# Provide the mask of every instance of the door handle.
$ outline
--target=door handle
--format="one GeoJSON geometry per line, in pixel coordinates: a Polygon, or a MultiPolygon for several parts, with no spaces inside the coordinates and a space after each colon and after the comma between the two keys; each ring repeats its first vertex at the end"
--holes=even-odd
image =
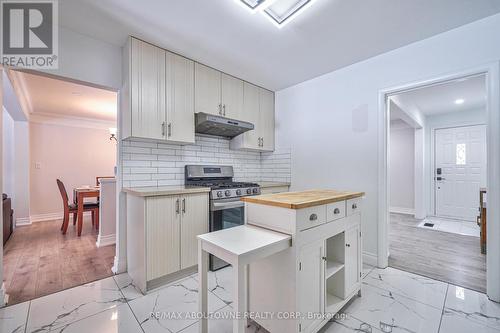
{"type": "Polygon", "coordinates": [[[352,205],[352,209],[357,209],[358,208],[356,203],[353,203],[352,205]]]}
{"type": "Polygon", "coordinates": [[[310,221],[314,221],[318,219],[318,218],[317,214],[311,214],[309,218],[310,221]]]}
{"type": "Polygon", "coordinates": [[[179,206],[180,206],[179,200],[181,199],[177,199],[176,202],[176,206],[175,211],[176,209],[176,214],[179,214],[180,210],[179,206]]]}
{"type": "Polygon", "coordinates": [[[186,213],[186,200],[184,197],[182,200],[182,212],[185,213],[186,213]]]}
{"type": "Polygon", "coordinates": [[[340,209],[339,208],[335,208],[334,210],[334,214],[336,215],[340,213],[340,209]]]}
{"type": "Polygon", "coordinates": [[[168,138],[169,137],[172,135],[172,125],[170,122],[167,127],[168,138]]]}
{"type": "Polygon", "coordinates": [[[346,247],[350,247],[350,244],[346,244],[346,247]]]}
{"type": "Polygon", "coordinates": [[[223,114],[225,117],[226,113],[226,106],[224,103],[223,108],[223,114]]]}
{"type": "Polygon", "coordinates": [[[220,104],[218,105],[219,111],[219,115],[222,115],[222,104],[220,104]]]}
{"type": "Polygon", "coordinates": [[[161,127],[161,129],[162,137],[166,136],[165,135],[165,122],[162,122],[161,127]]]}

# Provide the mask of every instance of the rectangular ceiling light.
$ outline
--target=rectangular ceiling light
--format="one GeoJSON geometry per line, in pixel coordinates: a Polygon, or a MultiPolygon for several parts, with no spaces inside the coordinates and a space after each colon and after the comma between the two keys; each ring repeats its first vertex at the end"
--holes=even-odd
{"type": "Polygon", "coordinates": [[[270,17],[273,22],[280,27],[287,23],[295,17],[314,1],[312,0],[277,0],[270,5],[264,12],[270,17]]]}

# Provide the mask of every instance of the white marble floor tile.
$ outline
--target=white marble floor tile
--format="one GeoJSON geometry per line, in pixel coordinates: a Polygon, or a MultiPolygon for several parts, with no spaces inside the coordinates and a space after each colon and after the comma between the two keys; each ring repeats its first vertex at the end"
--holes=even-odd
{"type": "MultiPolygon", "coordinates": [[[[229,266],[213,272],[208,272],[208,289],[212,292],[223,301],[228,305],[229,305],[233,302],[232,298],[233,278],[233,270],[231,266],[229,266]]],[[[193,278],[198,281],[198,273],[192,275],[193,278]]]]}
{"type": "Polygon", "coordinates": [[[36,299],[31,302],[28,319],[27,332],[45,332],[57,328],[117,306],[124,303],[125,300],[113,278],[111,277],[87,284],[36,299]]]}
{"type": "Polygon", "coordinates": [[[113,276],[113,277],[124,297],[125,297],[127,301],[130,301],[136,298],[143,296],[143,295],[139,289],[133,283],[132,278],[126,273],[117,275],[113,276]]]}
{"type": "Polygon", "coordinates": [[[364,284],[362,290],[362,297],[356,297],[343,311],[347,316],[351,316],[380,330],[383,332],[404,333],[412,332],[417,333],[437,333],[438,331],[442,310],[422,303],[389,291],[364,284]]]}
{"type": "MultiPolygon", "coordinates": [[[[215,314],[217,318],[209,319],[208,322],[208,333],[233,333],[232,320],[230,316],[228,316],[232,310],[231,306],[226,306],[215,314]]],[[[265,329],[259,327],[259,326],[252,322],[248,327],[246,327],[245,333],[268,333],[265,329]]],[[[182,330],[180,333],[198,333],[199,325],[199,320],[192,325],[182,330]]]]}
{"type": "Polygon", "coordinates": [[[25,302],[2,308],[0,310],[0,332],[11,333],[20,333],[25,331],[25,327],[27,319],[30,302],[25,302]]]}
{"type": "MultiPolygon", "coordinates": [[[[197,319],[195,316],[198,310],[198,283],[195,279],[188,277],[152,293],[135,299],[129,303],[140,324],[145,332],[177,332],[195,323],[197,319]]],[[[213,294],[209,292],[208,301],[209,311],[214,312],[226,306],[226,304],[213,294]]]]}
{"type": "Polygon", "coordinates": [[[463,327],[480,327],[485,330],[492,329],[500,332],[500,304],[490,301],[485,294],[452,285],[449,285],[443,316],[444,328],[448,330],[460,326],[456,323],[467,321],[469,325],[463,327]]]}
{"type": "Polygon", "coordinates": [[[361,333],[379,333],[383,332],[379,330],[378,327],[379,326],[375,327],[352,316],[347,316],[346,318],[333,320],[327,323],[318,333],[350,333],[354,332],[361,333]]]}
{"type": "Polygon", "coordinates": [[[106,310],[97,314],[72,323],[66,325],[54,330],[58,332],[71,333],[103,332],[104,333],[134,333],[143,332],[139,325],[132,312],[127,304],[123,304],[114,308],[106,310]]]}
{"type": "Polygon", "coordinates": [[[417,301],[437,308],[442,309],[444,304],[447,288],[447,283],[442,282],[389,267],[385,269],[374,268],[370,273],[363,281],[363,283],[372,286],[383,289],[392,293],[407,297],[417,301]]]}

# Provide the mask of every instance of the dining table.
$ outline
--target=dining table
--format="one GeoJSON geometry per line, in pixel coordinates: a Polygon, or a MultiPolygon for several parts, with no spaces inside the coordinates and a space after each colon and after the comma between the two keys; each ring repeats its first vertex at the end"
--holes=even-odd
{"type": "Polygon", "coordinates": [[[83,225],[83,214],[84,202],[85,198],[98,198],[100,193],[100,186],[85,186],[83,187],[77,187],[73,189],[75,203],[77,206],[77,212],[78,236],[81,236],[83,225]]]}

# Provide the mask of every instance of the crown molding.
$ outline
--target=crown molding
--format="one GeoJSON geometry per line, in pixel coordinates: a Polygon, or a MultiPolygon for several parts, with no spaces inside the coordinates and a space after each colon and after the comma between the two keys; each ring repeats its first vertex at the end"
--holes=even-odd
{"type": "Polygon", "coordinates": [[[89,118],[78,117],[63,115],[48,113],[38,113],[32,113],[29,121],[32,123],[46,124],[53,125],[75,127],[84,128],[99,129],[103,129],[107,130],[110,128],[116,128],[118,124],[114,121],[108,121],[89,118]]]}

